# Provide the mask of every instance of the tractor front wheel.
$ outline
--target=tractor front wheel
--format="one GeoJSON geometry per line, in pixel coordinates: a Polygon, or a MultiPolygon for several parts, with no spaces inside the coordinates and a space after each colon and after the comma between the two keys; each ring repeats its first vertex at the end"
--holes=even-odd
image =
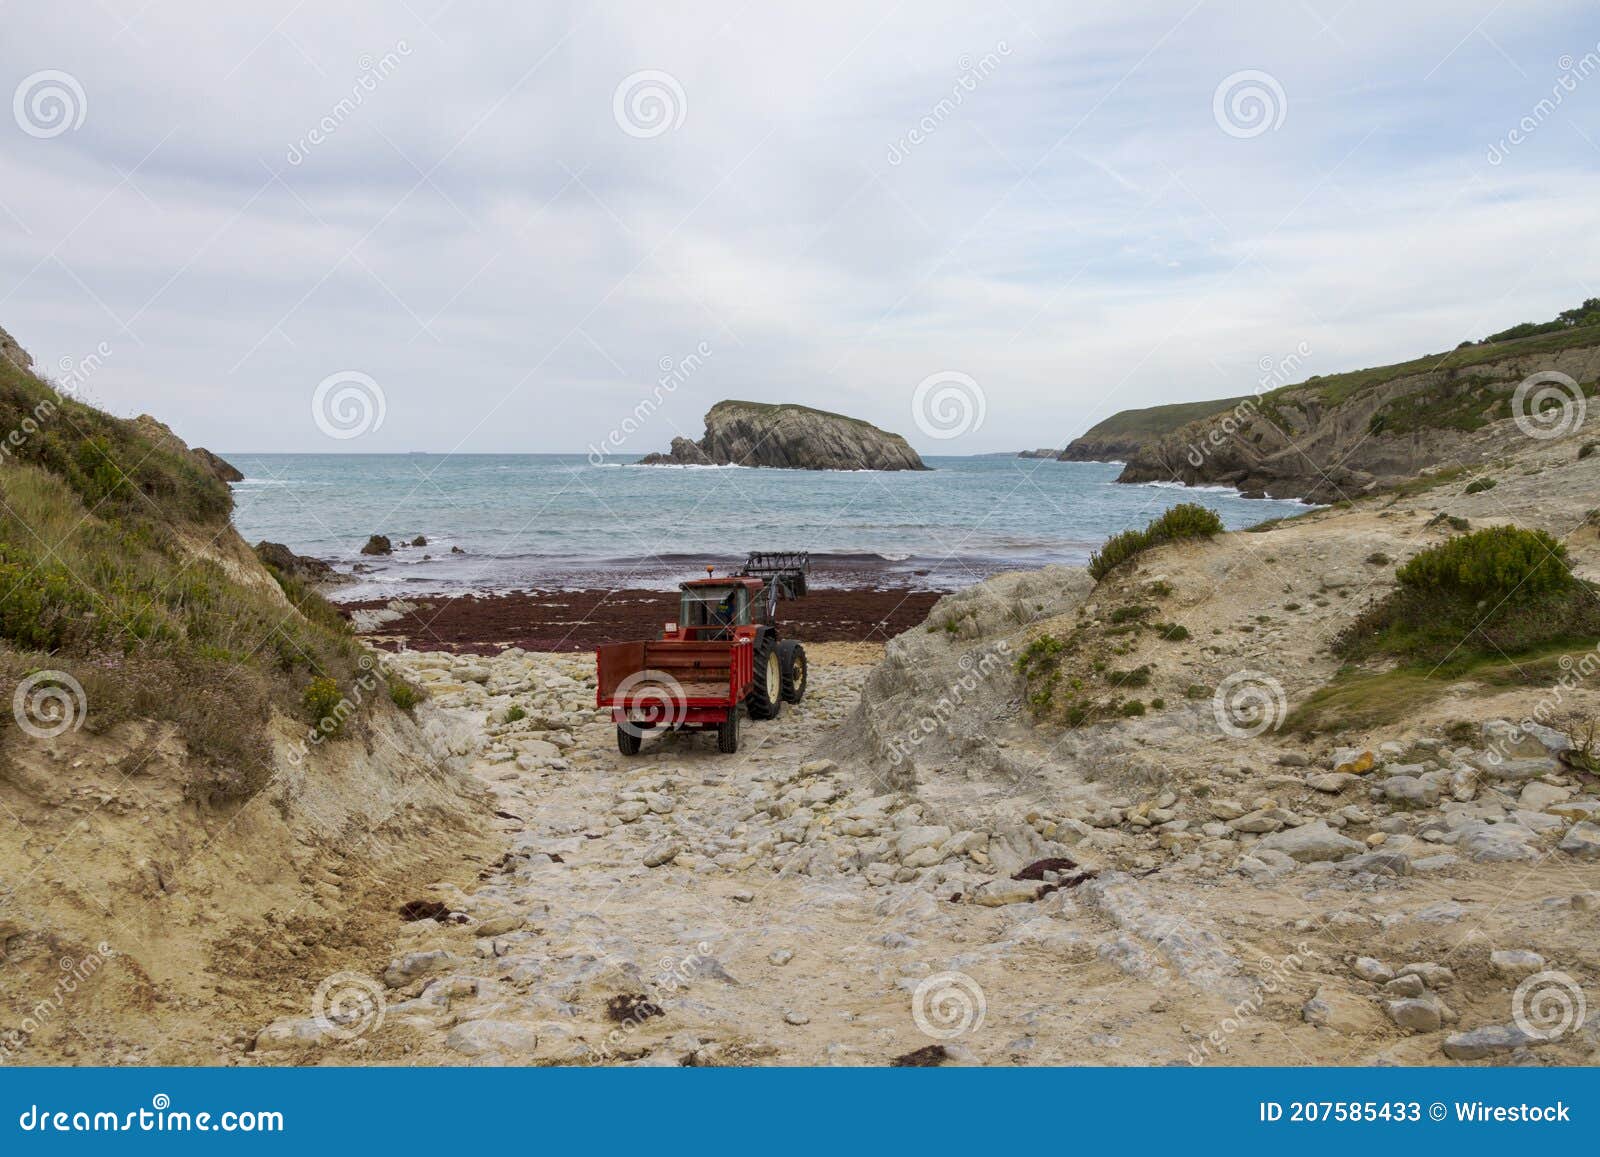
{"type": "Polygon", "coordinates": [[[802,644],[792,640],[785,640],[778,645],[777,651],[781,669],[782,699],[791,704],[798,704],[803,700],[807,687],[808,676],[806,656],[802,644]]]}
{"type": "Polygon", "coordinates": [[[738,750],[740,738],[740,719],[738,710],[736,706],[729,709],[726,719],[718,725],[717,731],[718,751],[724,754],[734,754],[738,750]]]}
{"type": "Polygon", "coordinates": [[[778,650],[769,636],[756,644],[754,656],[754,683],[748,695],[747,700],[750,717],[755,720],[768,720],[778,718],[783,704],[782,690],[783,682],[782,667],[778,650]]]}
{"type": "Polygon", "coordinates": [[[637,729],[630,725],[617,725],[617,746],[622,755],[631,757],[637,755],[641,748],[642,736],[637,729]]]}

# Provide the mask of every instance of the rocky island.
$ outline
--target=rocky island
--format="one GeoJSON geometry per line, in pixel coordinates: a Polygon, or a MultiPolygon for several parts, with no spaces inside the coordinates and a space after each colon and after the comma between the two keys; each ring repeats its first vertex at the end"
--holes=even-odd
{"type": "Polygon", "coordinates": [[[727,399],[714,405],[705,417],[705,434],[698,442],[682,437],[672,439],[670,452],[645,455],[639,465],[739,465],[812,470],[924,470],[929,469],[901,435],[890,433],[862,420],[794,404],[769,404],[727,399]]]}

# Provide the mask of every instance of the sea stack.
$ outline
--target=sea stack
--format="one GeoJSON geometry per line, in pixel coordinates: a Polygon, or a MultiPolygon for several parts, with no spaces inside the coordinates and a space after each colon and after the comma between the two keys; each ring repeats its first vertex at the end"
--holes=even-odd
{"type": "Polygon", "coordinates": [[[716,403],[705,416],[705,433],[698,443],[683,437],[673,439],[670,452],[647,455],[641,465],[737,465],[816,470],[924,470],[929,469],[901,435],[888,432],[862,420],[794,404],[774,404],[727,400],[716,403]]]}

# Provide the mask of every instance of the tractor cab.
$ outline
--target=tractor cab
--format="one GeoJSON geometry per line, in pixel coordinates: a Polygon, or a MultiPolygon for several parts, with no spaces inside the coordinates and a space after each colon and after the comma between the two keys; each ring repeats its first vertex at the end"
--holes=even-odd
{"type": "Polygon", "coordinates": [[[679,588],[681,592],[678,628],[684,638],[708,640],[725,640],[733,638],[737,628],[752,628],[759,613],[756,607],[764,584],[760,579],[743,577],[725,578],[709,578],[682,583],[679,588]]]}

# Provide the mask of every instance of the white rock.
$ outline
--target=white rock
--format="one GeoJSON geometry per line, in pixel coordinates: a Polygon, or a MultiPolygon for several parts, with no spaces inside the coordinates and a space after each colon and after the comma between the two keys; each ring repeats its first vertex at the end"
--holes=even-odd
{"type": "Polygon", "coordinates": [[[1320,820],[1266,836],[1258,842],[1251,852],[1260,859],[1260,853],[1267,850],[1280,852],[1301,863],[1340,859],[1366,851],[1365,844],[1344,836],[1320,820]]]}
{"type": "Polygon", "coordinates": [[[1491,967],[1498,975],[1516,979],[1544,970],[1546,960],[1539,954],[1529,950],[1496,950],[1491,953],[1490,962],[1491,967]]]}
{"type": "Polygon", "coordinates": [[[486,1019],[463,1022],[454,1027],[447,1036],[445,1042],[446,1047],[468,1056],[479,1056],[489,1054],[529,1055],[537,1050],[539,1037],[534,1030],[511,1022],[486,1019]]]}
{"type": "Polygon", "coordinates": [[[1358,977],[1371,982],[1381,983],[1393,979],[1395,975],[1393,969],[1375,958],[1369,957],[1359,957],[1352,963],[1352,969],[1358,977]]]}
{"type": "Polygon", "coordinates": [[[1592,822],[1585,821],[1574,824],[1558,845],[1562,852],[1584,859],[1593,859],[1600,858],[1600,826],[1592,822]]]}
{"type": "Polygon", "coordinates": [[[644,866],[651,868],[668,864],[674,860],[682,853],[683,849],[679,844],[668,841],[653,845],[646,853],[643,859],[644,866]]]}

